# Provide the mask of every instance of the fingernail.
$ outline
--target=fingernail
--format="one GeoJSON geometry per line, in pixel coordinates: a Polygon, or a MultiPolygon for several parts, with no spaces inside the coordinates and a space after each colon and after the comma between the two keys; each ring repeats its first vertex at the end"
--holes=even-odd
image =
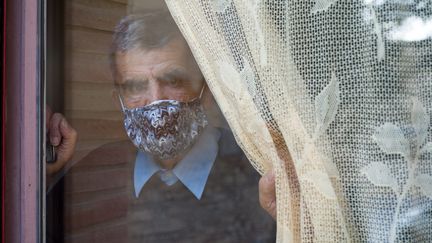
{"type": "Polygon", "coordinates": [[[57,146],[59,143],[59,138],[58,137],[54,137],[51,139],[52,145],[57,146]]]}
{"type": "Polygon", "coordinates": [[[66,120],[64,118],[61,122],[60,126],[63,128],[67,128],[68,127],[67,124],[66,120]]]}

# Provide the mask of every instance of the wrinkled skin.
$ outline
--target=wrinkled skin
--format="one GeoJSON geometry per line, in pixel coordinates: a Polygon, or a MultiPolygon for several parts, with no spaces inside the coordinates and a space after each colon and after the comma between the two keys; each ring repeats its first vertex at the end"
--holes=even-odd
{"type": "Polygon", "coordinates": [[[76,130],[68,123],[66,119],[62,114],[58,113],[53,113],[47,105],[46,110],[46,128],[48,136],[49,141],[55,148],[57,157],[55,163],[50,163],[46,165],[46,171],[48,178],[52,176],[61,170],[72,157],[74,152],[78,136],[76,130]]]}

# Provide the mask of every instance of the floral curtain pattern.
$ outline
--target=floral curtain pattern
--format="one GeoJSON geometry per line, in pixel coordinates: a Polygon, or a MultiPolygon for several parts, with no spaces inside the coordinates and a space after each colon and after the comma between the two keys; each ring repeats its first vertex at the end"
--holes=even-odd
{"type": "Polygon", "coordinates": [[[188,42],[209,86],[243,150],[257,170],[262,173],[273,167],[276,175],[278,242],[432,242],[432,137],[431,133],[432,95],[432,2],[424,0],[360,0],[356,1],[324,0],[267,1],[253,0],[188,0],[182,1],[166,0],[168,7],[188,42]]]}

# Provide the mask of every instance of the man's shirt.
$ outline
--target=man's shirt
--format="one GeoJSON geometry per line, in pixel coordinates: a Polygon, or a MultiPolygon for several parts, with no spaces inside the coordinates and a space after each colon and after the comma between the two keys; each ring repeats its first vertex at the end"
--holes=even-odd
{"type": "Polygon", "coordinates": [[[160,178],[166,185],[171,186],[180,180],[194,195],[197,199],[201,198],[203,192],[209,175],[217,156],[219,148],[218,143],[222,133],[217,128],[210,126],[206,127],[206,128],[192,147],[187,153],[172,170],[168,170],[161,168],[159,164],[155,162],[151,155],[141,151],[137,151],[137,156],[135,161],[134,174],[134,182],[135,196],[138,197],[142,189],[150,178],[157,173],[160,178]]]}
{"type": "MultiPolygon", "coordinates": [[[[168,186],[155,172],[141,188],[140,196],[136,198],[136,191],[134,183],[135,165],[137,158],[137,149],[129,140],[109,143],[91,152],[71,169],[64,179],[64,241],[68,243],[118,242],[139,243],[143,242],[154,243],[187,242],[222,242],[226,243],[249,242],[275,242],[275,222],[260,206],[258,199],[258,187],[259,175],[252,167],[244,155],[235,144],[232,135],[222,129],[217,129],[221,134],[218,144],[218,154],[205,183],[205,187],[200,200],[181,181],[168,186]],[[234,143],[234,147],[229,145],[234,143]]],[[[207,144],[198,140],[196,145],[207,144]]],[[[208,157],[207,153],[202,152],[201,154],[208,157]]]]}

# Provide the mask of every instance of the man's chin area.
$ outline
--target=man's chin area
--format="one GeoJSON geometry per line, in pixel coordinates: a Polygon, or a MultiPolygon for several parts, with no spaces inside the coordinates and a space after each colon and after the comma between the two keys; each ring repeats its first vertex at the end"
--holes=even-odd
{"type": "Polygon", "coordinates": [[[179,156],[173,157],[175,158],[167,159],[163,159],[156,156],[154,156],[154,160],[161,166],[161,168],[170,170],[174,168],[175,166],[181,159],[179,159],[179,156]]]}
{"type": "Polygon", "coordinates": [[[182,160],[190,149],[189,147],[188,149],[187,149],[179,154],[171,158],[162,158],[158,156],[153,156],[154,160],[161,166],[161,168],[170,170],[174,168],[177,164],[179,162],[182,160]]]}

